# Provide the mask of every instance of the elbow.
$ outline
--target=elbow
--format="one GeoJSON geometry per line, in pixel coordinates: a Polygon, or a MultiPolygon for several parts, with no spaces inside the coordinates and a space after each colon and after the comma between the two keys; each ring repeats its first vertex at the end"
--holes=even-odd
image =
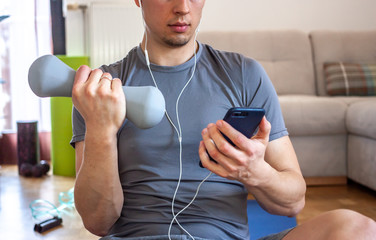
{"type": "Polygon", "coordinates": [[[93,216],[94,215],[90,216],[85,217],[87,218],[82,218],[83,224],[85,228],[86,229],[91,233],[98,236],[102,237],[107,235],[112,227],[113,225],[120,216],[120,215],[113,216],[112,219],[108,219],[105,222],[103,217],[93,216]]]}
{"type": "Polygon", "coordinates": [[[123,198],[115,198],[120,200],[114,201],[106,199],[101,199],[94,202],[91,202],[84,198],[78,193],[75,197],[75,205],[77,211],[81,217],[84,227],[91,233],[98,236],[104,236],[108,235],[108,234],[115,223],[121,216],[122,208],[123,198]]]}
{"type": "Polygon", "coordinates": [[[297,198],[295,202],[294,200],[294,203],[290,205],[289,213],[286,215],[289,217],[294,217],[296,216],[304,209],[305,205],[305,201],[306,185],[304,180],[303,180],[300,189],[300,194],[297,195],[297,198]]]}
{"type": "Polygon", "coordinates": [[[86,230],[93,234],[101,237],[106,236],[109,232],[110,228],[102,225],[103,226],[98,226],[98,224],[87,221],[83,221],[84,226],[86,230]]]}
{"type": "Polygon", "coordinates": [[[301,200],[296,203],[291,207],[290,206],[289,213],[286,215],[289,217],[294,217],[298,215],[303,209],[305,205],[305,199],[304,196],[301,200]]]}
{"type": "Polygon", "coordinates": [[[99,236],[104,236],[108,235],[108,234],[115,223],[120,217],[121,213],[121,209],[122,208],[113,206],[114,207],[105,208],[108,210],[104,211],[100,209],[102,208],[92,209],[88,211],[88,209],[82,209],[76,206],[76,208],[82,219],[83,224],[86,229],[93,234],[99,236]]]}

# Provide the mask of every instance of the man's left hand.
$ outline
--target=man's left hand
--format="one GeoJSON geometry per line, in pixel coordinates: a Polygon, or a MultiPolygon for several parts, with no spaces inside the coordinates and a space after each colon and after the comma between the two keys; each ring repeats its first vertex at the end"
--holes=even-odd
{"type": "Polygon", "coordinates": [[[249,184],[251,183],[258,184],[265,176],[262,170],[265,167],[261,167],[266,164],[265,160],[265,152],[268,145],[271,126],[264,116],[260,124],[258,132],[253,137],[249,139],[226,122],[222,120],[217,121],[216,124],[209,124],[206,128],[202,130],[202,135],[203,141],[200,142],[199,151],[200,158],[203,166],[214,173],[222,177],[233,180],[237,180],[241,182],[249,184]],[[225,139],[221,133],[227,136],[236,146],[233,146],[225,139]],[[209,155],[216,161],[216,162],[210,160],[209,155]]]}

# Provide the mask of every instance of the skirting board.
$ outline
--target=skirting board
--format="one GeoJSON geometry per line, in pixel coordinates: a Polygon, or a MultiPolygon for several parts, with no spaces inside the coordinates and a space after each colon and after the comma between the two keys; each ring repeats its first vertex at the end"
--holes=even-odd
{"type": "Polygon", "coordinates": [[[305,177],[306,185],[309,186],[320,186],[337,185],[346,185],[347,183],[347,177],[345,176],[333,176],[329,177],[305,177]]]}

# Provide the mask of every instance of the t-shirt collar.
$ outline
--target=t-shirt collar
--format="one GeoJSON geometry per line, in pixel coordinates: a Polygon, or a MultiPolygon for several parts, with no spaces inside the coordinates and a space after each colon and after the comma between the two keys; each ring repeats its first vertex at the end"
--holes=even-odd
{"type": "MultiPolygon", "coordinates": [[[[150,66],[153,71],[168,72],[175,72],[182,71],[193,66],[195,62],[195,58],[193,55],[190,59],[182,64],[175,66],[162,66],[151,63],[150,62],[150,66]]],[[[146,63],[146,59],[144,53],[139,45],[137,48],[137,54],[141,61],[146,63]]],[[[199,41],[198,43],[198,50],[196,54],[196,62],[198,62],[202,52],[202,45],[199,41]]]]}

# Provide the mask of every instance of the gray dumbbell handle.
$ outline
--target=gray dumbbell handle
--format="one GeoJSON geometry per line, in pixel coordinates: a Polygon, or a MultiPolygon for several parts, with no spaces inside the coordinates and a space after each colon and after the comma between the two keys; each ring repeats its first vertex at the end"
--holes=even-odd
{"type": "MultiPolygon", "coordinates": [[[[72,88],[76,72],[55,56],[51,55],[45,55],[35,60],[32,64],[29,70],[28,80],[30,87],[35,94],[40,97],[72,97],[72,88]]],[[[161,92],[157,88],[150,86],[143,86],[137,87],[123,86],[123,90],[126,98],[126,103],[127,119],[140,128],[144,129],[153,127],[160,122],[164,115],[165,109],[165,100],[161,92]]]]}

